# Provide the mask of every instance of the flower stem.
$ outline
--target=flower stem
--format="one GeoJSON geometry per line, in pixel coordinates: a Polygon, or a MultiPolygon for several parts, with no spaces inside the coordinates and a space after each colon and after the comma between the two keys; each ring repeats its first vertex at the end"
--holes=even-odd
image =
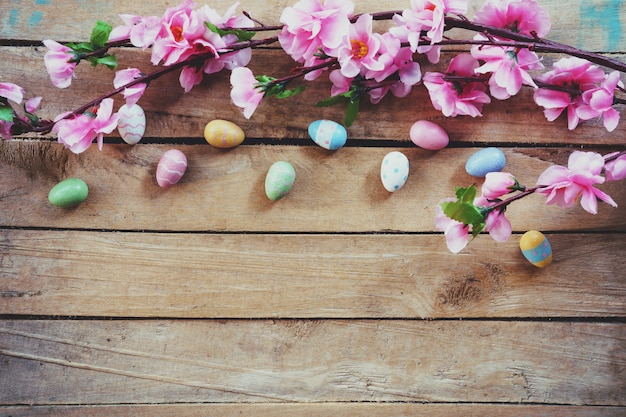
{"type": "MultiPolygon", "coordinates": [[[[200,65],[208,59],[215,58],[215,55],[211,52],[195,55],[185,60],[172,65],[163,67],[158,70],[135,79],[90,101],[64,116],[61,120],[71,118],[83,113],[93,107],[96,106],[105,99],[123,92],[125,89],[141,83],[148,83],[166,74],[188,66],[200,65]]],[[[220,56],[236,52],[245,49],[274,43],[279,39],[276,37],[272,37],[261,40],[252,40],[233,44],[226,50],[222,50],[218,51],[220,56]]],[[[49,133],[57,122],[49,120],[37,126],[32,126],[28,129],[25,129],[22,133],[29,131],[39,133],[49,133]]]]}

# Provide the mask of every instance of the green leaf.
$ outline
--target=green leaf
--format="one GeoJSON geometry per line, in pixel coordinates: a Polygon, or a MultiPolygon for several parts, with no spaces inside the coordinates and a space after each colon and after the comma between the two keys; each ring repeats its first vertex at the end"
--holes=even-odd
{"type": "Polygon", "coordinates": [[[92,31],[90,39],[91,44],[96,48],[100,48],[104,46],[107,41],[112,30],[113,29],[111,25],[102,21],[98,21],[92,31]]]}
{"type": "Polygon", "coordinates": [[[66,45],[78,54],[83,54],[88,53],[96,51],[95,50],[94,46],[90,43],[86,42],[82,42],[78,43],[70,43],[66,44],[66,45]]]}
{"type": "Polygon", "coordinates": [[[275,78],[267,75],[259,75],[255,76],[255,78],[259,83],[262,87],[264,85],[272,82],[275,81],[275,78]]]}
{"type": "Polygon", "coordinates": [[[472,185],[466,188],[460,187],[455,187],[455,193],[459,202],[473,203],[477,193],[476,185],[472,185]]]}
{"type": "Polygon", "coordinates": [[[332,96],[326,99],[320,101],[316,103],[316,107],[327,107],[335,105],[341,103],[346,103],[350,101],[350,98],[352,93],[351,92],[348,92],[333,96],[332,96]]]}
{"type": "Polygon", "coordinates": [[[356,119],[357,116],[359,111],[359,106],[360,102],[359,98],[354,100],[350,100],[347,107],[344,122],[346,126],[346,127],[350,127],[356,119]]]}
{"type": "Polygon", "coordinates": [[[470,203],[459,201],[453,202],[444,202],[440,204],[443,211],[446,216],[452,219],[467,225],[477,225],[484,223],[485,219],[483,215],[475,205],[470,203]]]}
{"type": "Polygon", "coordinates": [[[256,32],[252,31],[247,31],[239,29],[232,29],[226,30],[219,28],[214,24],[209,22],[205,22],[205,24],[212,32],[216,33],[221,36],[232,34],[237,36],[238,41],[242,42],[249,41],[255,36],[256,32]]]}
{"type": "Polygon", "coordinates": [[[104,65],[109,68],[109,69],[114,70],[117,68],[118,64],[117,59],[115,55],[108,55],[108,54],[102,57],[98,58],[97,59],[97,64],[104,65]]]}
{"type": "Polygon", "coordinates": [[[293,89],[283,89],[279,92],[274,94],[273,95],[280,99],[284,98],[288,98],[300,93],[305,90],[305,86],[300,85],[293,89]]]}
{"type": "Polygon", "coordinates": [[[11,106],[0,105],[0,119],[1,121],[12,122],[14,119],[14,112],[11,106]]]}
{"type": "Polygon", "coordinates": [[[472,235],[474,238],[476,237],[483,231],[485,227],[485,223],[483,221],[482,223],[474,224],[472,226],[472,235]]]}

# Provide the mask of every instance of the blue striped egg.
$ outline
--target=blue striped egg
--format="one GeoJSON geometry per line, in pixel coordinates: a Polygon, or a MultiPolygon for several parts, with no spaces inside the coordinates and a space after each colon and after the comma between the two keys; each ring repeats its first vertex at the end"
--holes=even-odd
{"type": "Polygon", "coordinates": [[[532,264],[541,268],[550,264],[552,260],[552,251],[550,243],[545,236],[541,232],[534,230],[530,230],[522,235],[519,245],[524,257],[532,264]]]}
{"type": "Polygon", "coordinates": [[[336,150],[344,146],[347,140],[347,130],[340,124],[331,120],[321,119],[323,120],[318,120],[311,123],[308,128],[308,133],[315,143],[323,148],[330,150],[336,150]]]}

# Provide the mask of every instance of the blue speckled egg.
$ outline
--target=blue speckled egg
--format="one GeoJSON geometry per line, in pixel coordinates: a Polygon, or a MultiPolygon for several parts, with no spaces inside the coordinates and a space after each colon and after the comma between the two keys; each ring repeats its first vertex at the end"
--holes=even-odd
{"type": "Polygon", "coordinates": [[[321,119],[323,120],[318,120],[311,123],[308,128],[308,132],[310,136],[317,145],[329,150],[336,150],[344,146],[347,140],[347,130],[340,124],[331,120],[321,119]]]}
{"type": "Polygon", "coordinates": [[[399,190],[406,183],[409,172],[409,162],[407,157],[402,152],[394,151],[387,154],[383,159],[380,172],[383,185],[387,191],[392,192],[399,190]]]}
{"type": "Polygon", "coordinates": [[[504,154],[500,149],[494,147],[490,147],[481,150],[473,154],[467,161],[465,167],[467,173],[476,177],[483,177],[490,172],[498,172],[502,171],[506,163],[506,158],[504,154]]]}

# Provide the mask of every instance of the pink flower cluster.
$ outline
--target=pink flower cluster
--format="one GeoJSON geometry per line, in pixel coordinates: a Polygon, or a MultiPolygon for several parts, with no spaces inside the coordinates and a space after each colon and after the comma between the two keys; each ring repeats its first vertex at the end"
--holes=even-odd
{"type": "MultiPolygon", "coordinates": [[[[475,198],[473,204],[483,212],[487,213],[484,219],[485,226],[484,231],[489,232],[490,236],[498,242],[506,242],[512,233],[512,227],[510,222],[505,215],[505,207],[501,208],[489,209],[499,202],[501,197],[515,190],[518,181],[509,173],[497,172],[487,173],[481,191],[481,195],[475,198]]],[[[453,253],[457,253],[466,247],[470,240],[470,226],[459,221],[451,219],[445,215],[439,203],[436,208],[435,223],[435,227],[439,230],[444,232],[448,249],[453,253]]],[[[443,201],[454,201],[449,199],[443,201]]]]}
{"type": "MultiPolygon", "coordinates": [[[[143,49],[152,48],[151,62],[155,65],[171,66],[177,64],[190,62],[180,73],[179,81],[186,93],[202,81],[203,75],[218,72],[224,69],[234,70],[248,64],[251,57],[251,48],[233,51],[228,48],[240,40],[231,29],[252,27],[255,23],[248,17],[235,15],[237,2],[223,15],[205,5],[197,10],[192,0],[184,0],[179,5],[168,8],[161,17],[124,14],[120,16],[124,24],[111,30],[108,42],[121,42],[128,41],[135,46],[143,49]],[[215,33],[226,27],[232,32],[215,33]],[[193,57],[198,57],[197,63],[193,57]]],[[[95,139],[101,149],[104,135],[110,133],[116,128],[119,115],[113,112],[113,99],[103,99],[92,111],[67,117],[69,113],[56,116],[53,130],[58,136],[58,141],[75,153],[84,152],[95,139]]],[[[43,42],[48,49],[44,61],[52,82],[58,89],[70,86],[76,66],[82,58],[73,49],[52,40],[47,40],[43,42]]],[[[142,96],[147,86],[147,82],[141,82],[146,75],[134,67],[117,72],[113,81],[114,87],[122,92],[128,106],[135,104],[142,96]]],[[[9,132],[11,126],[4,122],[1,127],[3,132],[9,132]]]]}
{"type": "Polygon", "coordinates": [[[96,138],[99,149],[102,149],[104,134],[109,134],[116,128],[119,118],[119,114],[113,112],[113,99],[107,98],[98,105],[92,111],[66,118],[67,114],[63,114],[56,117],[53,131],[58,137],[58,141],[75,153],[81,153],[85,151],[96,138]]]}
{"type": "Polygon", "coordinates": [[[620,179],[626,177],[626,158],[623,156],[605,165],[605,158],[594,152],[575,151],[570,155],[567,167],[556,165],[547,168],[540,176],[537,181],[537,193],[545,195],[547,204],[556,204],[561,207],[571,207],[575,202],[579,201],[584,210],[592,214],[597,214],[597,203],[598,199],[616,208],[616,203],[609,195],[593,186],[604,183],[605,179],[601,174],[604,168],[611,179],[620,179]]]}
{"type": "Polygon", "coordinates": [[[152,16],[120,15],[125,25],[113,29],[109,37],[110,41],[130,40],[133,45],[145,49],[152,47],[151,61],[154,65],[161,64],[168,66],[183,62],[195,56],[214,56],[216,59],[202,59],[196,64],[185,67],[181,72],[179,80],[186,93],[202,81],[203,75],[215,73],[225,68],[230,70],[248,64],[251,58],[251,50],[247,49],[222,55],[222,51],[226,51],[228,47],[238,41],[237,36],[232,33],[222,36],[210,29],[205,23],[212,24],[219,28],[239,28],[252,27],[255,23],[247,17],[234,15],[239,3],[234,4],[224,15],[220,15],[217,11],[207,6],[196,9],[193,0],[184,0],[181,4],[167,9],[161,18],[152,16]]]}
{"type": "Polygon", "coordinates": [[[534,100],[538,105],[543,107],[547,120],[552,121],[566,111],[568,122],[568,128],[572,131],[582,120],[588,120],[598,117],[603,117],[604,125],[608,131],[612,131],[616,128],[621,115],[612,107],[616,88],[619,86],[624,88],[617,70],[606,75],[603,70],[587,61],[576,57],[561,59],[554,63],[552,70],[536,78],[546,86],[535,90],[534,100]],[[550,86],[561,88],[555,89],[550,86]]]}
{"type": "MultiPolygon", "coordinates": [[[[555,204],[561,207],[570,207],[579,202],[584,210],[592,214],[597,214],[598,199],[614,207],[618,206],[609,195],[595,187],[607,181],[626,179],[626,152],[616,152],[603,156],[595,152],[574,151],[570,156],[567,167],[556,165],[550,166],[539,177],[535,188],[528,190],[521,186],[510,173],[492,172],[487,174],[481,189],[482,195],[474,199],[473,205],[482,213],[486,213],[484,220],[484,229],[498,242],[506,241],[510,237],[512,230],[510,222],[505,216],[505,209],[514,199],[501,200],[503,196],[516,191],[520,191],[529,194],[533,192],[546,196],[546,204],[555,204]],[[602,176],[603,171],[607,178],[602,176]]],[[[436,207],[435,224],[437,229],[444,232],[449,250],[454,253],[460,252],[469,242],[472,230],[469,225],[446,216],[441,206],[436,207]]],[[[454,199],[447,199],[443,201],[454,201],[454,199]]]]}
{"type": "Polygon", "coordinates": [[[11,117],[4,118],[0,119],[0,136],[7,140],[12,138],[11,129],[15,122],[16,117],[27,124],[29,121],[26,115],[33,115],[40,103],[42,98],[40,97],[35,97],[28,99],[24,105],[24,110],[25,114],[17,114],[13,108],[10,105],[9,101],[16,104],[21,104],[24,98],[24,89],[16,84],[7,82],[5,83],[0,83],[0,109],[6,108],[10,108],[11,117]]]}

